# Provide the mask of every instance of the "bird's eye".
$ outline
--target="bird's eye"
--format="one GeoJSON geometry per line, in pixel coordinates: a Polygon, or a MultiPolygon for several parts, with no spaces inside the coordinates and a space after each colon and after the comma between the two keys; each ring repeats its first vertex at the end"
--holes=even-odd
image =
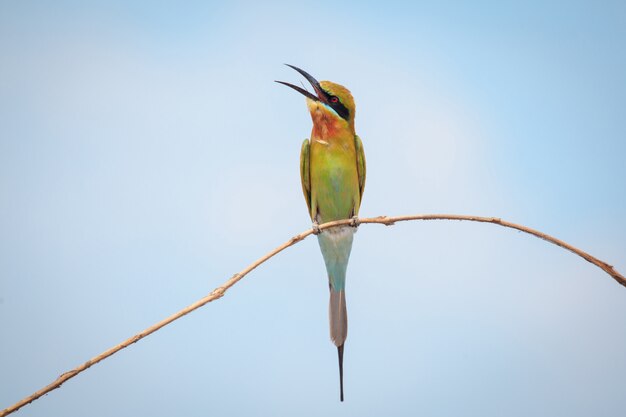
{"type": "Polygon", "coordinates": [[[338,103],[339,99],[337,98],[339,97],[333,96],[330,97],[330,102],[333,103],[338,103]]]}

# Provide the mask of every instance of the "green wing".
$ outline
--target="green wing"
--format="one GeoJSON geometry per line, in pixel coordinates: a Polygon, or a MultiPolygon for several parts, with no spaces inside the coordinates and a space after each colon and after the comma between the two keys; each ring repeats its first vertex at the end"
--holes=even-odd
{"type": "Polygon", "coordinates": [[[355,146],[357,157],[357,170],[358,174],[359,184],[360,199],[362,199],[363,194],[365,185],[366,177],[366,161],[362,142],[359,136],[355,134],[355,146]]]}
{"type": "Polygon", "coordinates": [[[309,211],[309,215],[311,215],[311,193],[310,170],[310,143],[308,139],[305,139],[302,144],[300,158],[300,170],[302,189],[309,211]]]}

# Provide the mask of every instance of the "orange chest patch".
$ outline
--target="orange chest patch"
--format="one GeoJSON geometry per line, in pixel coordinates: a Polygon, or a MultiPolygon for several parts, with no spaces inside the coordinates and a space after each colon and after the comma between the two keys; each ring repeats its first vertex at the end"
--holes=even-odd
{"type": "Polygon", "coordinates": [[[337,136],[341,128],[340,122],[339,122],[333,117],[328,115],[323,112],[317,112],[313,117],[313,122],[312,137],[316,139],[328,140],[330,138],[337,136]]]}

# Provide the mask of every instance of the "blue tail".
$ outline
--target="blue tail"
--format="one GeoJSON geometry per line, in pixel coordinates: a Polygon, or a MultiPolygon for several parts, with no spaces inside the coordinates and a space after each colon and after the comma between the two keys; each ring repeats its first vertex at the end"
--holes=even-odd
{"type": "Polygon", "coordinates": [[[318,240],[325,263],[328,275],[330,294],[329,311],[330,333],[331,339],[337,348],[338,352],[340,379],[340,399],[342,402],[344,398],[343,391],[343,360],[344,344],[347,337],[347,314],[345,294],[345,283],[347,266],[352,246],[355,229],[351,227],[344,227],[342,228],[330,229],[318,235],[318,240]]]}
{"type": "Polygon", "coordinates": [[[351,227],[343,227],[341,228],[329,229],[318,235],[318,240],[326,266],[331,291],[341,291],[345,290],[346,271],[353,242],[353,238],[355,229],[351,227]]]}

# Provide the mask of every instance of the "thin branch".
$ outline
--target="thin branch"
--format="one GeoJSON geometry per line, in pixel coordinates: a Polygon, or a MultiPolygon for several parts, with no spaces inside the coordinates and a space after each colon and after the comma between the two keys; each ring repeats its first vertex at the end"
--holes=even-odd
{"type": "MultiPolygon", "coordinates": [[[[96,364],[180,318],[205,305],[222,297],[227,290],[256,268],[277,254],[313,234],[314,230],[310,229],[295,236],[260,258],[238,273],[234,275],[222,285],[201,299],[106,351],[77,367],[61,375],[50,384],[0,412],[0,417],[7,416],[55,389],[59,388],[63,383],[96,364]]],[[[382,224],[390,226],[398,222],[420,220],[454,220],[490,223],[518,230],[535,236],[572,252],[600,268],[626,288],[626,279],[610,265],[565,242],[536,230],[520,225],[499,219],[501,218],[460,215],[435,214],[433,215],[412,215],[392,217],[383,216],[359,219],[359,224],[382,224]]],[[[322,230],[338,226],[351,224],[353,220],[349,219],[325,223],[318,227],[322,230]]]]}

